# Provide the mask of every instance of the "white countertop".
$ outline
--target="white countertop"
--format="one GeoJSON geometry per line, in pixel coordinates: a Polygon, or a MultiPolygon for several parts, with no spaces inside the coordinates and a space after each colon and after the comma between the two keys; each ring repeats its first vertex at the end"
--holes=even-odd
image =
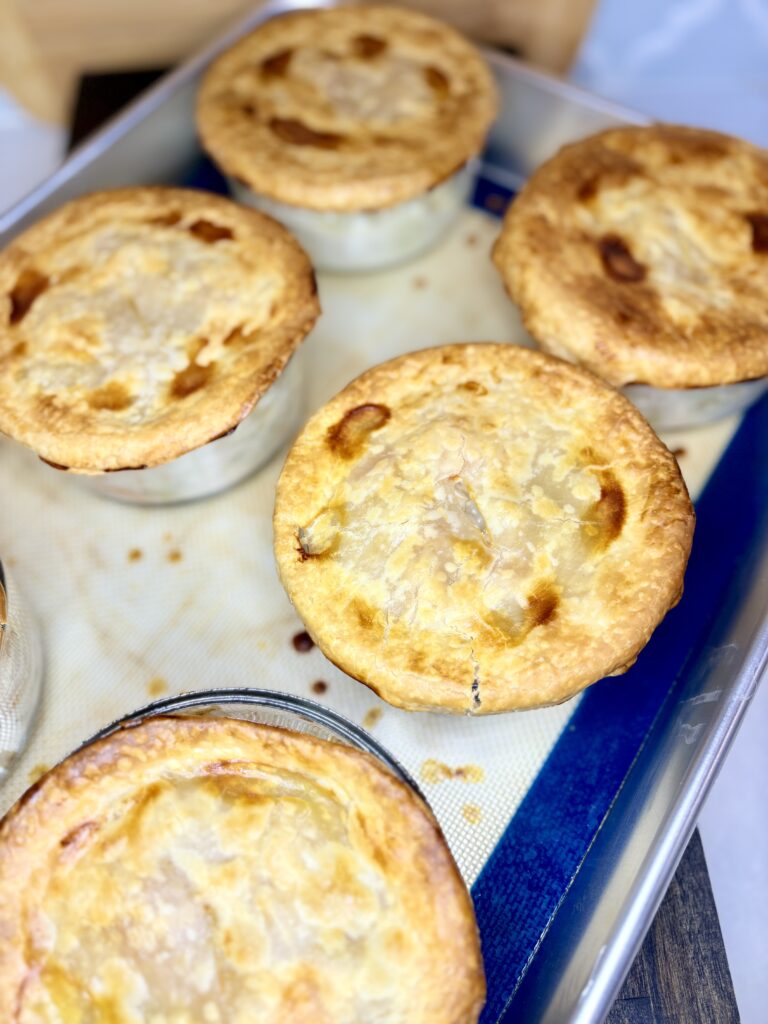
{"type": "MultiPolygon", "coordinates": [[[[622,0],[601,0],[572,77],[587,88],[664,119],[704,125],[743,135],[768,146],[768,0],[653,0],[631,5],[622,0]]],[[[768,1018],[768,808],[765,792],[768,769],[768,685],[756,693],[742,728],[701,814],[700,828],[743,1024],[760,1024],[768,1018]]],[[[4,210],[57,167],[64,149],[66,133],[28,118],[8,96],[0,91],[0,151],[5,155],[0,164],[0,210],[4,210]]]]}

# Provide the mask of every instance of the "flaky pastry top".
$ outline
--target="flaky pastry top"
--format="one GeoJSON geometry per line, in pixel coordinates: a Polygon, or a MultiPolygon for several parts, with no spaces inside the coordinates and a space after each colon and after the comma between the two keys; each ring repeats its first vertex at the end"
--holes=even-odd
{"type": "Polygon", "coordinates": [[[493,254],[497,266],[532,335],[547,350],[582,363],[615,385],[639,382],[662,387],[692,387],[724,384],[768,375],[768,153],[741,140],[710,131],[669,125],[613,129],[569,145],[536,171],[510,207],[493,254]]]}
{"type": "Polygon", "coordinates": [[[33,448],[41,457],[64,468],[90,472],[157,465],[202,445],[237,426],[279,374],[320,313],[309,259],[289,233],[272,219],[216,195],[180,189],[140,187],[93,194],[71,201],[24,232],[0,256],[0,430],[33,448]]]}
{"type": "Polygon", "coordinates": [[[473,1024],[482,1005],[485,988],[471,902],[433,817],[416,794],[365,753],[312,737],[233,719],[153,718],[79,751],[42,779],[12,810],[0,827],[0,1019],[21,1024],[78,1024],[108,1020],[117,1024],[357,1024],[380,1021],[392,1024],[473,1024]]]}
{"type": "Polygon", "coordinates": [[[558,703],[601,677],[627,669],[667,611],[679,598],[693,530],[694,513],[675,460],[631,404],[591,374],[547,355],[509,344],[466,344],[429,349],[392,360],[363,373],[310,419],[289,453],[278,487],[274,520],[276,555],[281,578],[307,629],[328,658],[394,704],[404,707],[480,714],[558,703]]]}
{"type": "Polygon", "coordinates": [[[480,150],[496,111],[496,93],[491,74],[477,50],[453,29],[420,13],[391,7],[344,7],[293,13],[269,20],[215,61],[205,77],[198,97],[197,118],[203,145],[224,170],[254,190],[281,202],[322,210],[380,209],[419,195],[453,173],[480,150]]]}

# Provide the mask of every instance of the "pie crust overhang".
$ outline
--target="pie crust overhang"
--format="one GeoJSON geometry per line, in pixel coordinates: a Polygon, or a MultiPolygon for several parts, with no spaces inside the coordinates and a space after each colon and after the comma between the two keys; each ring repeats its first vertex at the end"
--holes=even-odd
{"type": "Polygon", "coordinates": [[[267,21],[215,61],[205,77],[198,97],[197,119],[203,145],[225,172],[257,192],[289,204],[320,210],[352,211],[381,209],[418,196],[454,173],[481,150],[498,107],[493,77],[478,50],[455,30],[418,12],[388,7],[363,6],[296,12],[267,21]]]}
{"type": "Polygon", "coordinates": [[[559,703],[601,677],[628,669],[668,609],[680,598],[695,516],[675,459],[629,402],[591,374],[555,358],[513,345],[469,344],[429,349],[404,356],[365,372],[312,417],[290,451],[278,485],[274,522],[276,558],[282,582],[310,634],[330,660],[397,706],[480,714],[559,703]]]}
{"type": "Polygon", "coordinates": [[[644,383],[663,388],[709,387],[764,377],[768,369],[768,153],[744,141],[715,132],[671,125],[615,128],[567,146],[535,172],[510,207],[492,256],[532,336],[549,352],[580,362],[614,385],[644,383]]]}
{"type": "Polygon", "coordinates": [[[375,1019],[412,1024],[475,1023],[486,993],[471,901],[432,814],[414,792],[365,753],[305,735],[236,720],[165,717],[122,730],[68,758],[27,793],[0,825],[0,1017],[25,1024],[109,1018],[123,1022],[170,1019],[176,1022],[352,1024],[375,1019]]]}
{"type": "Polygon", "coordinates": [[[140,187],[93,194],[69,202],[24,232],[0,255],[0,430],[24,443],[53,465],[82,473],[159,465],[225,434],[237,426],[276,379],[320,313],[310,261],[293,237],[272,219],[213,194],[181,189],[140,187]]]}

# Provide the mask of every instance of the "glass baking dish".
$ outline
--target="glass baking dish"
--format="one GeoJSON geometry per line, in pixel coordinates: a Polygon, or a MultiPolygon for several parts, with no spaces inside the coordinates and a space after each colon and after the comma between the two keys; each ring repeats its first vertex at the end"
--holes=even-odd
{"type": "Polygon", "coordinates": [[[266,465],[281,447],[295,436],[303,419],[305,394],[303,351],[294,354],[278,377],[259,400],[254,408],[233,431],[169,462],[145,469],[131,469],[99,474],[76,474],[77,481],[99,495],[121,501],[146,505],[174,504],[203,498],[220,492],[240,482],[266,465]]]}
{"type": "Polygon", "coordinates": [[[259,194],[232,178],[227,178],[234,198],[242,203],[254,206],[278,220],[293,233],[310,256],[316,269],[340,272],[362,272],[399,264],[434,246],[456,221],[471,192],[480,161],[470,160],[455,173],[421,195],[381,210],[346,212],[321,211],[290,205],[259,194]]]}
{"type": "Polygon", "coordinates": [[[308,734],[323,740],[341,743],[365,752],[376,758],[391,774],[406,784],[426,802],[418,784],[402,765],[368,732],[351,721],[317,702],[288,693],[252,688],[223,688],[190,692],[153,702],[126,715],[102,729],[77,749],[81,749],[121,728],[129,728],[155,716],[175,715],[211,717],[229,717],[308,734]]]}
{"type": "Polygon", "coordinates": [[[13,579],[0,562],[0,780],[4,777],[15,759],[25,747],[37,712],[42,689],[43,663],[41,630],[29,611],[21,594],[13,579]]]}

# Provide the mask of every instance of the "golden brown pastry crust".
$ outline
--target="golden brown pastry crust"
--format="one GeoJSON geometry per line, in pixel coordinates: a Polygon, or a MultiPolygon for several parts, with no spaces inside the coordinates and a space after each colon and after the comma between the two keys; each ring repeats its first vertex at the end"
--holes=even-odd
{"type": "Polygon", "coordinates": [[[203,145],[225,171],[259,193],[286,203],[321,210],[351,211],[383,208],[417,196],[446,178],[481,150],[498,105],[491,73],[477,50],[455,30],[419,13],[395,8],[371,6],[305,11],[272,18],[221,56],[208,71],[198,96],[197,119],[203,145]]]}
{"type": "Polygon", "coordinates": [[[0,256],[0,430],[33,448],[41,457],[64,468],[87,473],[164,463],[231,430],[247,415],[281,371],[318,316],[319,307],[311,264],[292,236],[272,219],[213,194],[180,189],[139,187],[92,194],[68,203],[24,232],[0,256]]]}
{"type": "Polygon", "coordinates": [[[476,1021],[486,994],[472,904],[433,816],[414,793],[365,753],[304,735],[233,719],[165,718],[120,731],[74,754],[37,783],[10,812],[0,827],[0,1019],[27,1024],[96,1020],[239,1024],[355,1024],[376,1019],[395,1024],[469,1024],[476,1021]]]}
{"type": "Polygon", "coordinates": [[[717,385],[765,376],[768,366],[768,153],[745,142],[712,131],[667,125],[613,129],[568,146],[537,170],[509,208],[493,258],[533,337],[548,351],[582,363],[616,386],[636,381],[667,388],[717,385]]]}
{"type": "Polygon", "coordinates": [[[510,344],[467,344],[430,349],[400,357],[362,374],[312,417],[290,451],[278,485],[274,520],[276,557],[281,578],[309,633],[328,658],[393,704],[408,708],[482,714],[559,703],[601,677],[628,669],[665,613],[679,599],[694,526],[694,513],[676,461],[628,400],[587,372],[549,356],[510,344]]]}

